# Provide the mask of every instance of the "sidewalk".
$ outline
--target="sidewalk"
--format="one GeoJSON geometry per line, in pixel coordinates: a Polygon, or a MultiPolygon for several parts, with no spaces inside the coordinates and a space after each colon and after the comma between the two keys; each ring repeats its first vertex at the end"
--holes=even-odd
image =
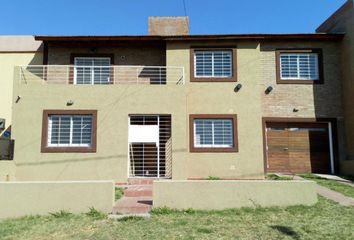
{"type": "MultiPolygon", "coordinates": [[[[354,206],[354,198],[348,197],[338,192],[332,190],[328,188],[321,186],[317,184],[317,193],[322,196],[326,198],[336,202],[341,205],[346,206],[354,206]]],[[[295,175],[294,178],[294,180],[305,180],[304,178],[295,175]]],[[[348,180],[342,179],[346,181],[348,180]]],[[[316,175],[320,176],[317,174],[316,174],[316,175]]]]}

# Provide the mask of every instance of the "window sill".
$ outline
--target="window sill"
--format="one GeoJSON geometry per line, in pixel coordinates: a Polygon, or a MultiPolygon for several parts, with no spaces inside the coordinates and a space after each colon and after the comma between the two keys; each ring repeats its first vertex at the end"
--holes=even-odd
{"type": "Polygon", "coordinates": [[[211,152],[218,153],[225,153],[238,152],[238,151],[237,147],[227,148],[204,148],[196,147],[192,147],[190,150],[190,152],[199,153],[213,153],[211,152]]]}
{"type": "Polygon", "coordinates": [[[94,153],[96,152],[96,148],[92,147],[44,147],[41,149],[41,153],[94,153]]]}
{"type": "Polygon", "coordinates": [[[322,84],[324,83],[323,79],[315,80],[306,80],[292,79],[288,79],[284,80],[280,79],[275,83],[280,84],[306,84],[304,85],[322,84]]]}
{"type": "Polygon", "coordinates": [[[192,82],[237,82],[237,81],[236,77],[226,78],[209,77],[207,78],[198,77],[194,77],[189,80],[192,82]]]}

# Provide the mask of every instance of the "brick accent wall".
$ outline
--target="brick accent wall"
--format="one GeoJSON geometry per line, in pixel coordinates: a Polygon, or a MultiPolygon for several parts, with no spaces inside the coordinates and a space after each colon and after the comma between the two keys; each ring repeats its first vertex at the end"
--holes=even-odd
{"type": "Polygon", "coordinates": [[[304,43],[300,44],[278,43],[264,43],[261,47],[262,86],[264,90],[269,86],[273,86],[273,91],[267,95],[262,90],[262,111],[264,117],[302,117],[306,118],[319,117],[332,117],[343,118],[341,86],[341,72],[339,63],[340,59],[339,47],[336,43],[317,43],[308,44],[304,43]],[[324,66],[324,84],[276,84],[276,73],[275,52],[276,48],[320,48],[323,50],[324,66]],[[294,108],[298,109],[298,112],[293,112],[294,108]]]}
{"type": "Polygon", "coordinates": [[[66,47],[55,45],[50,45],[48,53],[48,64],[55,65],[70,65],[70,55],[73,53],[88,53],[92,54],[97,53],[99,54],[104,53],[114,54],[114,65],[135,65],[158,66],[165,66],[166,60],[166,54],[165,45],[161,46],[157,43],[156,46],[146,45],[148,46],[126,45],[115,46],[100,48],[96,48],[91,46],[73,47],[66,47]]]}

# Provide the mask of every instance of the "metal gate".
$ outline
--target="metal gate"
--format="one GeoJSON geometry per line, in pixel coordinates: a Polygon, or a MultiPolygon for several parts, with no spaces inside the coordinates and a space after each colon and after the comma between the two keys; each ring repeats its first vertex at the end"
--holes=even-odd
{"type": "Polygon", "coordinates": [[[172,175],[172,150],[171,127],[171,115],[129,115],[129,132],[128,136],[129,158],[129,177],[143,177],[166,178],[170,178],[172,175]]]}

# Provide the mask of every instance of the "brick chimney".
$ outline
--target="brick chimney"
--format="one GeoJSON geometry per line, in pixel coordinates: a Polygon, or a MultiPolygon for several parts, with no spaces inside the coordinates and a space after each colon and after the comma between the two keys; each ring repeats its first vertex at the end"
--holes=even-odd
{"type": "Polygon", "coordinates": [[[148,20],[148,29],[149,35],[189,35],[189,17],[149,17],[148,20]]]}

